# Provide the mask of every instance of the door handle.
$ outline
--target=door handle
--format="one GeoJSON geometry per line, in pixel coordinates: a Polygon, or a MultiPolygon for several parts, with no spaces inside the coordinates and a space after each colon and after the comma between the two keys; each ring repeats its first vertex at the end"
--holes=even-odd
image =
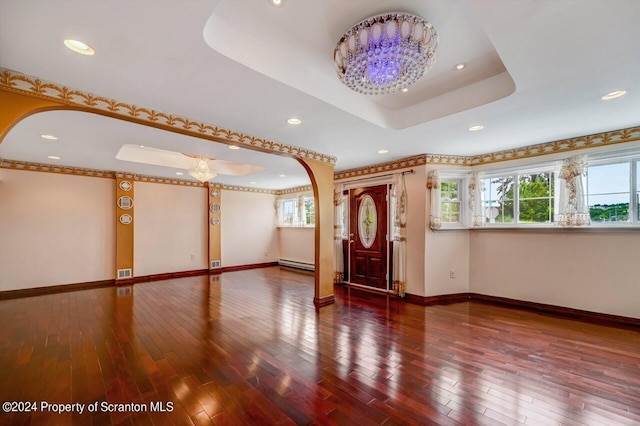
{"type": "Polygon", "coordinates": [[[349,240],[349,243],[353,243],[356,241],[352,240],[349,240]]]}

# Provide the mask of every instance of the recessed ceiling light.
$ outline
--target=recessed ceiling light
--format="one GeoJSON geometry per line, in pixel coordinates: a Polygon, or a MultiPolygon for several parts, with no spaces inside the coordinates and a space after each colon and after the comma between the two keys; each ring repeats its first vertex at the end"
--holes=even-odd
{"type": "Polygon", "coordinates": [[[145,148],[145,146],[143,145],[139,145],[140,148],[145,148]]]}
{"type": "Polygon", "coordinates": [[[278,177],[283,178],[287,176],[284,174],[279,174],[278,177]]]}
{"type": "Polygon", "coordinates": [[[476,125],[469,127],[469,129],[468,130],[473,132],[482,130],[485,127],[482,125],[476,125]]]}
{"type": "Polygon", "coordinates": [[[281,7],[284,5],[285,1],[286,0],[268,0],[268,2],[272,5],[276,7],[281,7]]]}
{"type": "Polygon", "coordinates": [[[298,125],[301,124],[301,120],[298,118],[292,117],[287,120],[288,124],[294,125],[298,125]]]}
{"type": "Polygon", "coordinates": [[[55,160],[60,160],[60,157],[56,156],[49,156],[46,158],[50,159],[55,160]]]}
{"type": "Polygon", "coordinates": [[[181,176],[185,174],[182,172],[176,172],[176,176],[177,175],[181,176]]]}
{"type": "Polygon", "coordinates": [[[95,55],[95,50],[90,46],[80,41],[69,39],[63,41],[66,47],[75,52],[84,55],[90,56],[95,55]]]}
{"type": "Polygon", "coordinates": [[[41,137],[42,138],[49,140],[58,140],[58,137],[53,135],[47,134],[42,134],[41,137]]]}
{"type": "Polygon", "coordinates": [[[379,151],[378,149],[378,154],[384,154],[388,153],[388,150],[384,149],[380,149],[379,151]]]}
{"type": "Polygon", "coordinates": [[[460,63],[456,64],[453,68],[455,70],[461,70],[465,68],[466,64],[464,63],[460,63]]]}
{"type": "Polygon", "coordinates": [[[628,92],[625,90],[615,90],[617,91],[613,91],[606,94],[601,97],[602,100],[609,100],[617,98],[625,95],[628,92]]]}
{"type": "Polygon", "coordinates": [[[235,145],[232,145],[228,146],[229,149],[234,150],[239,150],[240,148],[239,146],[235,145]]]}
{"type": "Polygon", "coordinates": [[[401,91],[404,93],[408,92],[409,89],[405,87],[404,89],[403,87],[401,91]]]}
{"type": "Polygon", "coordinates": [[[248,183],[252,184],[250,185],[254,185],[258,182],[252,181],[248,183]]]}

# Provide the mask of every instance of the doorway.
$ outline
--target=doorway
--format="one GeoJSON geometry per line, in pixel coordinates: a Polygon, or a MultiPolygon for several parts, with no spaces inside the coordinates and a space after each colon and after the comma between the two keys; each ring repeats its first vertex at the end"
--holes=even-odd
{"type": "Polygon", "coordinates": [[[349,252],[349,280],[350,284],[356,284],[383,290],[389,290],[389,233],[388,212],[389,186],[385,184],[370,187],[351,189],[349,197],[349,238],[348,242],[349,252]]]}

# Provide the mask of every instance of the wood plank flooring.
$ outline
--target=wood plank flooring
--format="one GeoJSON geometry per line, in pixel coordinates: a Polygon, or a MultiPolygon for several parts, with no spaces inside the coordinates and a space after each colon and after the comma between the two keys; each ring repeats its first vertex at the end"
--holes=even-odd
{"type": "Polygon", "coordinates": [[[336,287],[336,304],[316,310],[313,305],[313,276],[276,267],[140,284],[127,288],[106,288],[0,301],[0,401],[136,404],[141,412],[100,410],[58,414],[44,411],[0,413],[0,425],[216,424],[231,425],[319,424],[396,425],[431,424],[640,425],[640,330],[596,325],[476,302],[424,307],[336,287]],[[151,411],[152,403],[163,403],[166,411],[151,411]]]}

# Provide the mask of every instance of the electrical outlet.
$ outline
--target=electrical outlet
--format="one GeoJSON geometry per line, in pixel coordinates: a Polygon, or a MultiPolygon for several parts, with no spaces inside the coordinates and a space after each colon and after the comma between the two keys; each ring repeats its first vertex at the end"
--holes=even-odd
{"type": "Polygon", "coordinates": [[[195,254],[191,254],[190,258],[191,256],[191,260],[195,260],[195,254]]]}
{"type": "Polygon", "coordinates": [[[451,279],[455,278],[455,272],[454,270],[450,270],[450,272],[449,276],[451,279]]]}

